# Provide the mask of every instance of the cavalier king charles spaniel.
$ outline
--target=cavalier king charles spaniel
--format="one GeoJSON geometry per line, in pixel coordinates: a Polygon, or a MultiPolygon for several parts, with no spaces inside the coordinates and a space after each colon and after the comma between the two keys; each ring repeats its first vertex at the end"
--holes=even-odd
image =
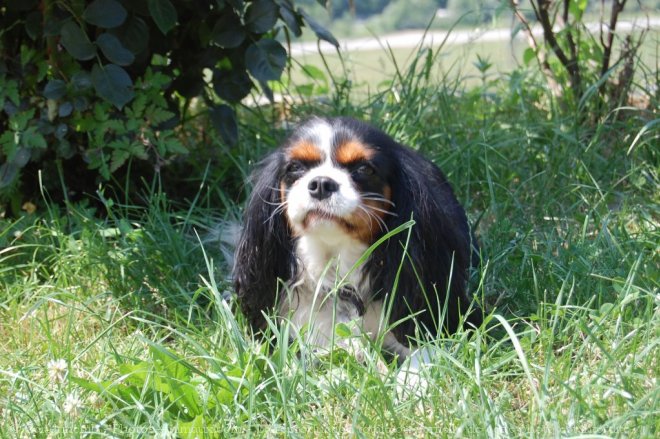
{"type": "Polygon", "coordinates": [[[383,336],[383,348],[400,359],[408,357],[411,347],[419,337],[454,332],[461,324],[475,327],[481,324],[482,316],[468,292],[469,271],[479,260],[476,243],[463,210],[444,175],[433,163],[374,127],[350,118],[312,118],[299,126],[282,146],[267,156],[253,176],[254,189],[246,207],[243,227],[236,251],[233,276],[239,304],[252,327],[259,332],[267,327],[267,314],[291,321],[294,331],[314,346],[329,348],[335,338],[335,324],[354,322],[350,327],[374,337],[383,336]]]}

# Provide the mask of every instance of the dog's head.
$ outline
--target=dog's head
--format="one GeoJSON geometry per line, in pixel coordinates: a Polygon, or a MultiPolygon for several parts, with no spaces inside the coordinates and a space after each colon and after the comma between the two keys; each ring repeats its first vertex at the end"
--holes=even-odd
{"type": "Polygon", "coordinates": [[[391,184],[396,179],[392,172],[394,165],[392,157],[382,152],[382,145],[374,144],[365,130],[346,122],[334,125],[326,119],[312,119],[298,128],[281,150],[281,163],[278,173],[279,200],[293,236],[318,235],[330,240],[334,236],[348,235],[370,245],[386,228],[386,217],[396,215],[391,184]]]}
{"type": "MultiPolygon", "coordinates": [[[[466,282],[473,244],[466,217],[445,177],[433,163],[374,127],[350,118],[313,118],[298,126],[282,146],[265,158],[254,174],[254,187],[244,215],[244,230],[238,247],[234,273],[236,289],[243,311],[255,327],[264,327],[263,313],[273,308],[279,290],[298,275],[300,261],[295,252],[296,242],[303,237],[311,236],[327,243],[349,237],[369,246],[384,235],[412,218],[416,222],[410,232],[393,236],[373,251],[362,268],[375,297],[389,295],[397,287],[391,319],[399,319],[417,313],[417,321],[429,328],[455,330],[459,320],[459,314],[467,309],[470,302],[466,294],[466,282]]],[[[414,332],[414,321],[400,326],[400,332],[408,335],[414,332]]]]}

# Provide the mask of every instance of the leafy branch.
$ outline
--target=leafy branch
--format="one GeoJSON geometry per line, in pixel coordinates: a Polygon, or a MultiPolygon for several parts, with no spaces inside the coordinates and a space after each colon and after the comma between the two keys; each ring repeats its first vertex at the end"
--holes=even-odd
{"type": "Polygon", "coordinates": [[[607,3],[603,0],[600,1],[601,19],[599,25],[600,37],[596,40],[583,20],[588,4],[587,0],[529,0],[533,15],[541,29],[543,41],[539,42],[535,36],[533,28],[518,0],[510,0],[509,4],[515,16],[528,38],[531,53],[535,56],[553,91],[557,95],[565,94],[558,84],[568,83],[574,102],[581,102],[593,84],[598,84],[599,108],[603,109],[608,107],[601,104],[609,102],[613,105],[618,105],[621,99],[630,91],[632,66],[644,36],[644,32],[636,39],[631,34],[619,40],[623,42],[620,55],[616,61],[612,62],[613,51],[618,38],[617,26],[621,14],[624,10],[627,0],[613,0],[610,10],[608,24],[603,18],[607,3]],[[612,73],[613,68],[621,68],[621,73],[617,78],[612,73]],[[565,76],[567,81],[561,80],[565,76]]]}

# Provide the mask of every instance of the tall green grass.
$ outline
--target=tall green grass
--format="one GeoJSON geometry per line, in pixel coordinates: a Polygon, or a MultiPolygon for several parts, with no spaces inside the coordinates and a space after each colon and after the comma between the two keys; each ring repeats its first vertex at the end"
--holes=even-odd
{"type": "MultiPolygon", "coordinates": [[[[476,228],[485,257],[476,293],[487,312],[487,323],[474,333],[459,332],[428,344],[434,361],[419,372],[427,386],[401,385],[401,371],[394,363],[383,369],[379,351],[371,346],[362,363],[341,349],[322,355],[306,354],[303,345],[289,343],[289,327],[273,322],[271,345],[252,338],[242,317],[226,299],[228,269],[216,242],[205,239],[218,220],[236,215],[238,194],[225,194],[209,172],[196,199],[185,203],[168,199],[156,181],[144,188],[144,206],[128,205],[122,197],[98,192],[96,204],[61,205],[43,196],[38,213],[0,221],[0,434],[4,437],[450,437],[656,437],[660,429],[658,371],[660,328],[658,198],[657,113],[643,108],[620,109],[589,125],[576,113],[561,108],[532,70],[493,76],[485,63],[479,85],[467,89],[461,80],[434,76],[432,70],[442,52],[421,50],[408,66],[395,64],[391,86],[366,98],[356,96],[341,74],[325,72],[331,94],[328,99],[305,99],[286,111],[292,121],[313,113],[351,115],[368,120],[435,160],[447,174],[476,228]]],[[[230,157],[244,174],[267,146],[274,147],[284,134],[275,114],[262,109],[244,109],[241,156],[230,157]]]]}

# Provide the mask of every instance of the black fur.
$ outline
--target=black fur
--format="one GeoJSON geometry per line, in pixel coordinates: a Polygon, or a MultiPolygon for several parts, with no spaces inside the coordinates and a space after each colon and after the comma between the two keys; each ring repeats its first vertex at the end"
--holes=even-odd
{"type": "MultiPolygon", "coordinates": [[[[406,231],[394,236],[374,251],[363,269],[370,279],[374,298],[393,297],[390,323],[396,324],[392,331],[401,343],[407,343],[406,337],[414,335],[416,326],[424,327],[432,336],[442,332],[452,333],[458,328],[460,316],[466,314],[472,302],[467,290],[469,273],[477,248],[465,214],[444,175],[434,164],[411,149],[400,144],[381,131],[366,124],[349,118],[326,119],[333,127],[337,137],[356,138],[378,151],[373,160],[375,169],[391,188],[396,216],[388,215],[385,219],[388,229],[393,229],[411,219],[415,220],[405,254],[406,231]],[[403,264],[397,281],[398,267],[403,264]],[[397,291],[391,291],[398,280],[397,291]]],[[[256,178],[254,189],[246,208],[244,229],[237,251],[234,279],[239,301],[243,311],[255,329],[264,329],[263,312],[268,313],[275,306],[276,296],[285,281],[296,277],[297,265],[294,253],[295,243],[283,213],[273,214],[280,201],[279,187],[285,160],[282,147],[266,158],[255,174],[256,178]]],[[[476,308],[466,319],[469,324],[477,326],[481,324],[481,312],[476,308]]]]}
{"type": "Polygon", "coordinates": [[[283,214],[273,214],[281,201],[278,189],[280,179],[283,173],[282,166],[284,158],[280,149],[265,158],[253,175],[254,187],[244,213],[243,229],[236,253],[234,264],[234,283],[242,311],[254,329],[259,330],[265,329],[264,313],[268,313],[275,305],[277,294],[283,285],[280,280],[285,281],[294,278],[297,268],[296,259],[293,253],[294,243],[288,226],[283,214]]]}

